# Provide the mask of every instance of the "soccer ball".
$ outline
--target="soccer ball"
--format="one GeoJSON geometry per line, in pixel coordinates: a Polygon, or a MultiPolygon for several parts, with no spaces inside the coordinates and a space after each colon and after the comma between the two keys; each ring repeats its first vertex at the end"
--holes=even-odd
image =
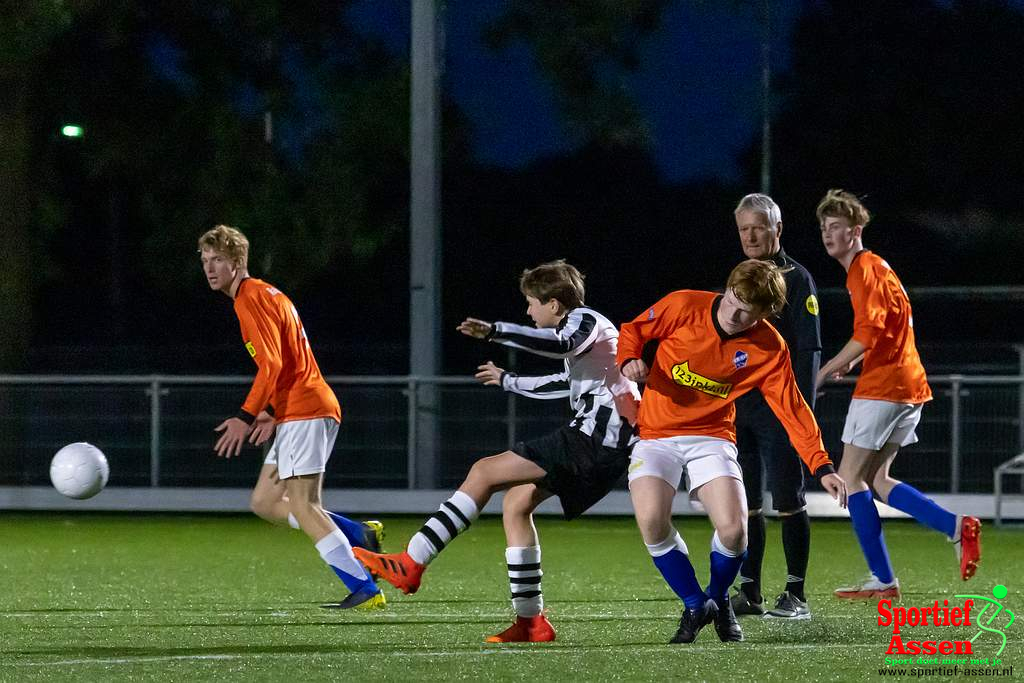
{"type": "Polygon", "coordinates": [[[91,498],[103,489],[109,479],[109,466],[105,455],[97,448],[89,443],[77,442],[61,448],[53,457],[50,468],[50,478],[55,489],[64,496],[75,499],[84,499],[91,498]]]}

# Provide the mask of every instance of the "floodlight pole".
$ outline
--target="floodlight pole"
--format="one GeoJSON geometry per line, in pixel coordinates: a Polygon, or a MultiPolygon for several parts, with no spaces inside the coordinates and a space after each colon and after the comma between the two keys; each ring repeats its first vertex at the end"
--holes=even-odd
{"type": "Polygon", "coordinates": [[[765,194],[770,194],[771,188],[771,64],[770,57],[771,23],[770,0],[762,0],[762,39],[761,43],[762,71],[761,85],[762,95],[762,127],[761,150],[760,191],[765,194]]]}
{"type": "MultiPolygon", "coordinates": [[[[414,376],[432,376],[440,373],[441,281],[441,213],[440,82],[443,60],[443,30],[438,0],[411,0],[411,67],[410,126],[411,130],[410,265],[410,374],[414,376]]],[[[410,441],[410,488],[436,488],[439,444],[439,393],[437,385],[419,382],[410,398],[416,423],[408,426],[416,438],[410,441]]]]}

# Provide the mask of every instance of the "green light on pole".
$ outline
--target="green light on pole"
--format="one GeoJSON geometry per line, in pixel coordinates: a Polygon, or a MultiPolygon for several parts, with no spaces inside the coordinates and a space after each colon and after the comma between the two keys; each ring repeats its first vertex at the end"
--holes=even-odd
{"type": "Polygon", "coordinates": [[[84,133],[84,129],[78,125],[66,125],[61,128],[61,132],[65,137],[76,138],[82,137],[84,133]]]}

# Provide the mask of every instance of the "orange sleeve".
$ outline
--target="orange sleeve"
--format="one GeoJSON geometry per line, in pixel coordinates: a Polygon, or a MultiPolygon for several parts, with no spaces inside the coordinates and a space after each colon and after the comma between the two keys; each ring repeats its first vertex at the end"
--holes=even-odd
{"type": "Polygon", "coordinates": [[[824,447],[820,429],[810,408],[799,391],[792,369],[790,355],[784,346],[777,366],[768,372],[760,386],[761,391],[768,404],[785,429],[793,446],[812,474],[820,476],[834,471],[830,458],[824,447]]]}
{"type": "Polygon", "coordinates": [[[269,311],[260,306],[257,301],[251,298],[245,298],[241,303],[238,313],[244,341],[247,349],[258,367],[258,371],[248,395],[242,407],[242,411],[254,417],[267,406],[272,395],[282,368],[282,341],[279,327],[269,311]]]}
{"type": "Polygon", "coordinates": [[[664,297],[631,321],[623,324],[619,333],[616,362],[619,367],[628,360],[641,358],[642,351],[646,342],[655,339],[662,339],[668,336],[681,325],[684,311],[684,296],[682,292],[673,292],[664,297]]]}
{"type": "Polygon", "coordinates": [[[860,266],[849,284],[849,288],[854,316],[853,332],[852,338],[860,343],[867,349],[872,348],[877,340],[878,336],[884,332],[886,315],[889,307],[884,295],[884,289],[872,270],[860,266]]]}

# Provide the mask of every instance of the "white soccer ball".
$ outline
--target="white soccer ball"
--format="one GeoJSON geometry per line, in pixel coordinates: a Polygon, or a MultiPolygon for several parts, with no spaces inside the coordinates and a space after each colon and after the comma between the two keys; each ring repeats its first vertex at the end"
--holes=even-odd
{"type": "Polygon", "coordinates": [[[93,497],[103,489],[109,479],[109,467],[106,457],[97,447],[85,442],[76,442],[61,448],[53,457],[50,468],[50,478],[55,489],[64,496],[75,499],[85,499],[93,497]]]}

